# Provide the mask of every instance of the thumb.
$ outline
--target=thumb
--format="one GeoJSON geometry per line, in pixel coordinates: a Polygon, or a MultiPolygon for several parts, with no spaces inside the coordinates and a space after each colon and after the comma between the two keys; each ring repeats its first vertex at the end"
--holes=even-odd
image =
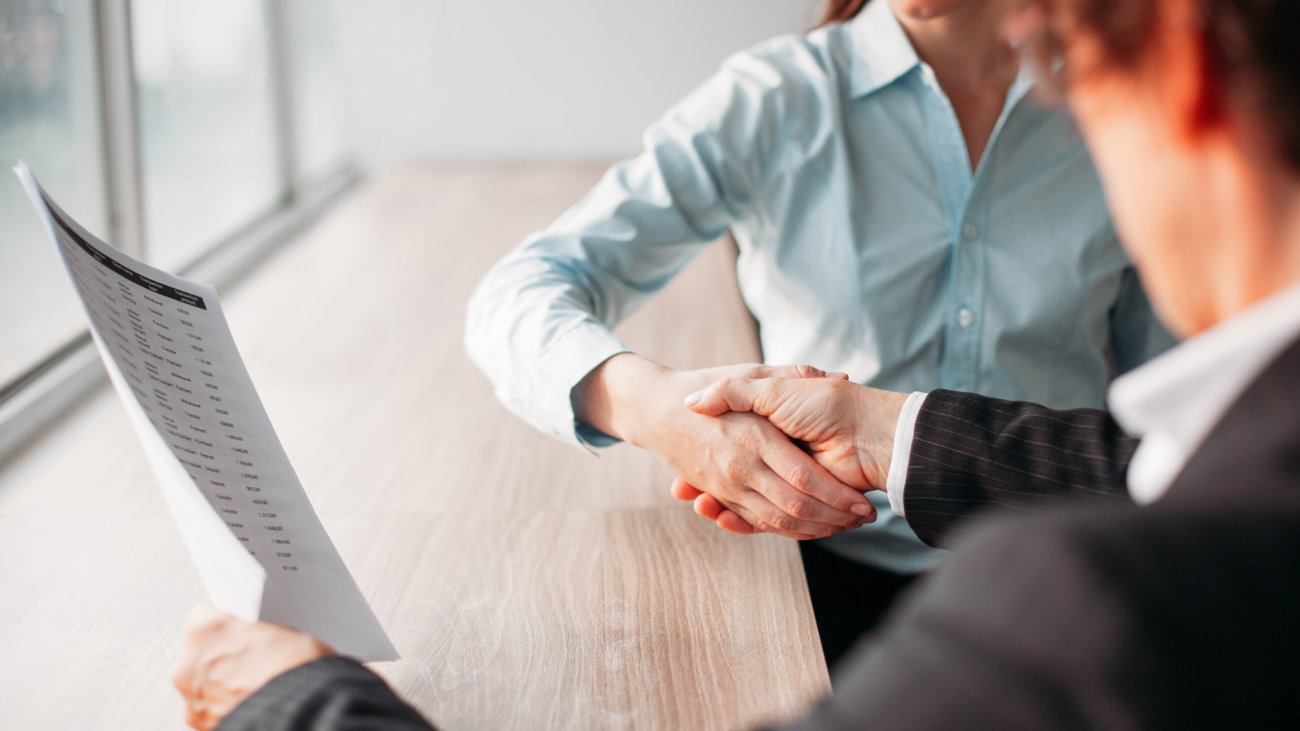
{"type": "Polygon", "coordinates": [[[781,366],[764,365],[759,368],[756,374],[751,374],[751,378],[815,379],[826,378],[837,380],[846,381],[851,380],[849,374],[844,372],[829,372],[807,364],[781,366]]]}
{"type": "Polygon", "coordinates": [[[701,391],[688,395],[685,399],[685,404],[696,413],[708,416],[717,416],[729,412],[748,412],[753,410],[761,388],[757,379],[729,378],[718,381],[701,391]]]}
{"type": "Polygon", "coordinates": [[[752,377],[761,378],[785,378],[790,379],[838,377],[839,374],[832,374],[808,364],[800,364],[796,365],[762,365],[752,377]]]}

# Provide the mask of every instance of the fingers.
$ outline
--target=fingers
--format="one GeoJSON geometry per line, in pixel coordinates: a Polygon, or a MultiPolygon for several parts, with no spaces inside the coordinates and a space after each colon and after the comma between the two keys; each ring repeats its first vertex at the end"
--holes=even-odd
{"type": "Polygon", "coordinates": [[[843,527],[819,523],[793,518],[779,508],[760,493],[754,492],[741,501],[730,505],[717,517],[724,522],[718,526],[730,532],[745,535],[753,533],[770,533],[798,541],[827,537],[843,531],[843,527]],[[723,518],[730,513],[736,518],[723,518]]]}
{"type": "Polygon", "coordinates": [[[211,722],[211,714],[205,709],[201,708],[197,708],[192,705],[187,705],[185,712],[185,721],[188,726],[196,731],[208,731],[216,725],[211,722]]]}
{"type": "Polygon", "coordinates": [[[725,378],[702,390],[688,395],[685,399],[685,404],[695,413],[708,416],[717,416],[729,412],[744,412],[755,411],[765,416],[770,415],[771,409],[766,413],[754,407],[768,393],[776,381],[770,379],[725,378]]]}
{"type": "Polygon", "coordinates": [[[741,535],[751,535],[759,532],[750,523],[739,517],[739,515],[726,507],[714,497],[705,493],[701,493],[695,498],[693,506],[695,511],[698,515],[714,522],[719,527],[729,532],[741,535]]]}
{"type": "Polygon", "coordinates": [[[701,490],[688,483],[678,475],[674,479],[671,488],[671,492],[674,497],[680,500],[687,501],[694,500],[704,493],[701,490]]]}
{"type": "MultiPolygon", "coordinates": [[[[694,500],[694,509],[697,514],[714,522],[720,528],[728,532],[740,535],[751,535],[761,532],[734,511],[727,508],[714,497],[705,493],[700,493],[694,500]]],[[[802,540],[813,536],[800,535],[797,539],[802,540]]]]}
{"type": "Polygon", "coordinates": [[[751,535],[757,532],[753,526],[743,519],[736,513],[728,509],[712,496],[707,494],[701,494],[695,500],[694,504],[695,512],[699,515],[714,521],[723,530],[741,535],[751,535]]]}
{"type": "Polygon", "coordinates": [[[197,653],[191,642],[185,642],[172,667],[171,672],[172,683],[182,695],[188,698],[192,696],[194,691],[194,677],[197,664],[197,653]]]}
{"type": "Polygon", "coordinates": [[[727,509],[713,496],[702,493],[693,501],[693,506],[696,513],[702,517],[711,520],[716,520],[722,512],[727,509]]]}
{"type": "MultiPolygon", "coordinates": [[[[800,538],[830,535],[875,519],[875,509],[862,493],[841,483],[769,422],[753,417],[734,417],[729,424],[748,423],[739,442],[752,445],[720,467],[723,483],[711,485],[708,495],[679,476],[674,479],[671,489],[677,499],[694,501],[695,512],[715,522],[725,509],[729,509],[750,528],[800,538]]],[[[727,525],[749,533],[729,518],[727,525]]]]}
{"type": "Polygon", "coordinates": [[[206,601],[200,601],[191,611],[182,627],[182,634],[187,635],[198,633],[210,625],[217,624],[228,616],[214,607],[206,601]]]}
{"type": "Polygon", "coordinates": [[[808,364],[788,365],[764,365],[756,366],[746,376],[753,379],[768,378],[822,378],[827,377],[827,372],[808,364]]]}
{"type": "Polygon", "coordinates": [[[741,515],[752,525],[784,534],[796,534],[819,537],[860,525],[862,520],[859,516],[838,510],[791,487],[785,479],[772,472],[755,474],[752,483],[753,489],[762,500],[748,495],[743,497],[733,509],[737,507],[747,508],[760,522],[756,523],[746,515],[741,515]]]}
{"type": "MultiPolygon", "coordinates": [[[[741,494],[726,504],[708,493],[702,493],[695,498],[693,505],[695,512],[702,517],[715,521],[726,515],[731,515],[721,527],[731,532],[746,535],[761,532],[771,532],[797,540],[827,536],[843,530],[835,526],[797,520],[784,513],[759,492],[751,489],[747,489],[741,494]]],[[[772,483],[778,483],[779,479],[771,476],[772,483]]]]}
{"type": "Polygon", "coordinates": [[[840,380],[848,380],[848,374],[840,372],[827,372],[809,364],[787,365],[773,365],[764,364],[751,367],[743,376],[753,379],[774,378],[787,378],[791,379],[806,378],[832,378],[840,380]]]}
{"type": "Polygon", "coordinates": [[[811,500],[786,495],[792,502],[789,507],[794,510],[807,511],[792,515],[848,527],[875,519],[875,508],[861,492],[843,484],[782,435],[781,438],[765,440],[762,447],[762,458],[778,477],[811,500]]]}
{"type": "Polygon", "coordinates": [[[195,687],[202,640],[216,631],[227,617],[204,600],[194,607],[182,626],[182,646],[172,669],[172,683],[187,698],[192,697],[195,687]]]}
{"type": "Polygon", "coordinates": [[[206,681],[204,666],[204,657],[208,644],[228,628],[233,619],[205,602],[201,602],[191,612],[183,626],[181,648],[172,669],[172,682],[184,699],[186,706],[186,724],[198,731],[208,731],[216,726],[221,718],[214,714],[204,696],[203,687],[206,681]]]}
{"type": "Polygon", "coordinates": [[[724,509],[715,520],[716,525],[722,529],[735,534],[744,535],[751,535],[757,532],[750,524],[738,516],[735,512],[724,509]]]}
{"type": "Polygon", "coordinates": [[[173,672],[173,683],[182,694],[187,710],[186,722],[194,728],[205,731],[215,727],[241,703],[273,678],[295,667],[332,654],[333,650],[312,636],[290,628],[265,622],[250,623],[200,606],[187,623],[180,654],[173,672]]]}
{"type": "Polygon", "coordinates": [[[739,514],[725,507],[722,503],[712,496],[702,492],[694,501],[694,510],[700,516],[715,522],[717,526],[729,532],[741,535],[750,535],[760,532],[749,522],[739,516],[739,514]]]}

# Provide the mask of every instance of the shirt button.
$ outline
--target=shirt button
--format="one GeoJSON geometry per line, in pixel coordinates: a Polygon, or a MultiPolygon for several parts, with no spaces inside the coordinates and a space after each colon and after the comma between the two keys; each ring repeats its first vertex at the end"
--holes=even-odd
{"type": "Polygon", "coordinates": [[[968,328],[974,323],[974,315],[971,309],[966,307],[961,307],[957,313],[957,321],[961,328],[968,328]]]}
{"type": "Polygon", "coordinates": [[[961,230],[965,239],[975,239],[979,234],[979,227],[972,223],[966,223],[961,230]]]}

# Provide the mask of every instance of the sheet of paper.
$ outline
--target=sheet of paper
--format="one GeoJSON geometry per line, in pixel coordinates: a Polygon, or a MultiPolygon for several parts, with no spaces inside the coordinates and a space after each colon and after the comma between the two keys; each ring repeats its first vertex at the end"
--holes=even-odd
{"type": "Polygon", "coordinates": [[[59,252],[89,317],[91,333],[115,388],[125,406],[212,602],[219,608],[243,618],[273,621],[313,634],[342,653],[364,660],[394,660],[397,654],[323,528],[285,454],[237,350],[214,288],[168,274],[129,257],[88,233],[49,198],[23,163],[15,169],[59,252]]]}

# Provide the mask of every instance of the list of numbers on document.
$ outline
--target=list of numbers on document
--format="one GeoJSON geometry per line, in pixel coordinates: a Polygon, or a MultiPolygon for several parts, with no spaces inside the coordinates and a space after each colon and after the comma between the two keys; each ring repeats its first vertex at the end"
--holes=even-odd
{"type": "Polygon", "coordinates": [[[265,483],[257,467],[257,446],[246,443],[237,426],[239,407],[225,397],[215,374],[222,370],[221,356],[209,350],[195,321],[208,315],[203,298],[155,281],[124,266],[95,249],[56,213],[53,217],[70,271],[82,297],[87,299],[87,310],[104,343],[111,349],[127,383],[150,420],[197,485],[246,549],[266,567],[291,572],[299,571],[291,541],[279,519],[274,502],[274,487],[265,483]]]}

